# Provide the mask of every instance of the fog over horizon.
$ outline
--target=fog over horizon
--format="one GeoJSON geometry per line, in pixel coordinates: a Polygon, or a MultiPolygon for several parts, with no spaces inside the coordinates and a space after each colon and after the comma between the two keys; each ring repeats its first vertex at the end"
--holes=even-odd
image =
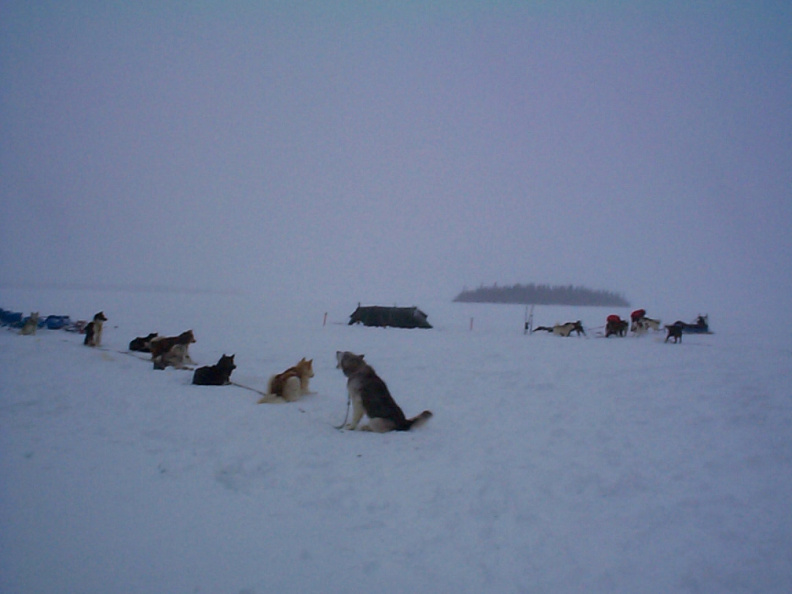
{"type": "Polygon", "coordinates": [[[792,42],[792,12],[781,2],[552,3],[524,2],[352,3],[25,2],[0,0],[0,197],[0,287],[143,287],[261,294],[288,299],[304,297],[408,305],[430,298],[452,300],[465,286],[526,284],[573,285],[623,294],[634,306],[673,316],[715,311],[784,308],[792,294],[792,42]]]}

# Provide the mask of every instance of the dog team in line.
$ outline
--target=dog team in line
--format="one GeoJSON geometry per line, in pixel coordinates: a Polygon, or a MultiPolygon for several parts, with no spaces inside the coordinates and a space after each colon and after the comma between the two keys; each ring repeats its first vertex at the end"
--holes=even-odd
{"type": "MultiPolygon", "coordinates": [[[[635,336],[641,336],[650,330],[661,331],[661,324],[660,320],[647,317],[645,309],[638,309],[631,313],[630,322],[615,314],[608,315],[606,319],[605,332],[604,337],[616,336],[621,337],[626,336],[628,328],[635,336]]],[[[707,316],[699,315],[695,324],[688,324],[679,320],[673,324],[665,326],[667,333],[664,343],[672,339],[674,343],[681,343],[683,333],[709,333],[708,321],[707,316]]],[[[586,335],[582,322],[580,320],[552,326],[539,326],[531,330],[532,333],[538,331],[546,331],[558,336],[567,337],[576,332],[577,336],[586,335]]]]}
{"type": "MultiPolygon", "coordinates": [[[[371,366],[364,360],[364,356],[345,351],[336,351],[337,366],[347,379],[348,398],[352,408],[352,420],[344,427],[349,430],[371,431],[376,432],[405,431],[422,425],[434,415],[427,410],[412,418],[407,418],[390,393],[388,387],[371,366]],[[368,424],[360,425],[363,415],[368,417],[368,424]]],[[[193,330],[188,330],[176,336],[159,336],[157,332],[133,339],[129,344],[129,351],[150,354],[154,369],[161,370],[171,366],[177,369],[189,369],[188,365],[194,364],[189,355],[189,345],[196,342],[193,330]]],[[[267,386],[258,403],[270,403],[293,402],[310,393],[310,379],[314,377],[313,360],[302,358],[296,365],[270,377],[267,386]]],[[[219,386],[233,384],[229,378],[236,367],[233,355],[223,354],[216,365],[199,367],[194,370],[192,384],[219,386]]],[[[103,326],[107,319],[104,312],[99,312],[82,328],[85,333],[84,346],[101,347],[103,326]]],[[[34,334],[39,322],[39,313],[33,313],[19,332],[24,335],[34,334]]]]}
{"type": "MultiPolygon", "coordinates": [[[[347,379],[348,396],[353,412],[351,422],[345,425],[347,429],[380,432],[405,431],[423,424],[432,417],[432,412],[427,410],[412,418],[408,419],[392,397],[385,383],[365,360],[364,356],[345,351],[336,351],[337,366],[347,379]],[[360,422],[365,414],[370,422],[361,426],[360,422]]],[[[189,354],[189,345],[196,342],[193,331],[188,330],[176,336],[159,336],[157,332],[133,339],[129,344],[129,351],[150,354],[154,369],[161,370],[171,366],[177,369],[189,369],[194,363],[189,354]]],[[[310,379],[314,377],[313,360],[302,358],[296,365],[270,377],[267,386],[258,403],[293,402],[310,393],[310,379]]],[[[614,314],[607,316],[605,336],[625,336],[628,328],[638,336],[650,330],[661,330],[661,321],[646,317],[646,310],[640,309],[631,313],[631,324],[614,314]]],[[[233,355],[223,354],[216,365],[199,367],[194,370],[192,381],[193,385],[206,385],[219,386],[233,384],[229,378],[236,367],[233,355]]],[[[699,316],[695,324],[689,324],[679,321],[665,327],[667,331],[665,342],[672,338],[674,343],[681,342],[683,332],[709,333],[707,316],[699,316]]],[[[94,315],[92,321],[77,327],[85,333],[84,344],[91,347],[101,347],[103,326],[107,319],[103,311],[94,315]]],[[[578,336],[587,334],[579,320],[551,326],[539,326],[530,331],[546,331],[558,336],[568,337],[575,331],[578,336]]],[[[20,335],[34,335],[39,324],[39,313],[34,311],[21,327],[20,335]]]]}

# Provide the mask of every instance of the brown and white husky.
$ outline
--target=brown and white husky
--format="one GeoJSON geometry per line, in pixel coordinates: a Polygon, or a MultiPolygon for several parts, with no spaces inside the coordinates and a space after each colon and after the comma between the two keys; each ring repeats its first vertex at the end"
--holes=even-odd
{"type": "Polygon", "coordinates": [[[307,360],[303,357],[297,364],[281,373],[271,376],[268,382],[267,393],[259,399],[258,403],[290,402],[298,400],[302,396],[311,394],[309,386],[310,380],[314,375],[312,364],[313,359],[307,360]]]}
{"type": "Polygon", "coordinates": [[[162,355],[167,353],[176,345],[181,345],[185,346],[185,355],[187,352],[190,344],[197,342],[191,329],[176,336],[167,337],[163,336],[155,336],[147,343],[153,360],[155,360],[162,355]]]}

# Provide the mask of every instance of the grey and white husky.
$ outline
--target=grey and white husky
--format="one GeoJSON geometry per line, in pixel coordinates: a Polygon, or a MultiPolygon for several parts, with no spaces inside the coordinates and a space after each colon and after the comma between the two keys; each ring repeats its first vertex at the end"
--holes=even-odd
{"type": "Polygon", "coordinates": [[[336,351],[337,365],[348,379],[347,386],[349,395],[353,408],[353,417],[351,423],[347,424],[347,429],[356,430],[364,413],[368,416],[370,423],[361,427],[359,430],[379,432],[385,432],[393,430],[404,431],[420,426],[432,417],[432,413],[427,410],[411,419],[406,419],[404,413],[394,400],[385,383],[377,374],[372,367],[364,361],[364,355],[359,355],[346,351],[336,351]]]}
{"type": "Polygon", "coordinates": [[[158,370],[165,370],[169,365],[177,369],[189,369],[188,364],[194,364],[194,362],[190,357],[188,351],[188,344],[175,344],[166,352],[160,354],[153,358],[153,369],[158,370]]]}

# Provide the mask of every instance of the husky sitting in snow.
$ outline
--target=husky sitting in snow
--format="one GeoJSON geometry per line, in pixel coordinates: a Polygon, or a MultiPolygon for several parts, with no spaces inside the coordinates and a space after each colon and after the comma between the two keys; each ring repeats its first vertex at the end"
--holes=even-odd
{"type": "Polygon", "coordinates": [[[35,334],[38,327],[39,317],[39,312],[32,312],[29,318],[25,322],[23,326],[20,331],[20,335],[31,335],[35,334]]]}
{"type": "Polygon", "coordinates": [[[405,431],[423,424],[432,417],[432,413],[427,410],[413,418],[406,419],[402,409],[396,404],[385,383],[364,360],[364,355],[338,351],[336,355],[337,365],[348,379],[347,384],[349,398],[353,407],[353,417],[351,423],[347,425],[348,429],[355,430],[364,414],[369,417],[370,423],[361,427],[362,431],[387,432],[392,430],[405,431]]]}
{"type": "Polygon", "coordinates": [[[84,344],[88,346],[95,347],[101,346],[102,333],[103,329],[103,324],[107,319],[103,311],[95,314],[92,321],[85,326],[85,335],[84,344]]]}

